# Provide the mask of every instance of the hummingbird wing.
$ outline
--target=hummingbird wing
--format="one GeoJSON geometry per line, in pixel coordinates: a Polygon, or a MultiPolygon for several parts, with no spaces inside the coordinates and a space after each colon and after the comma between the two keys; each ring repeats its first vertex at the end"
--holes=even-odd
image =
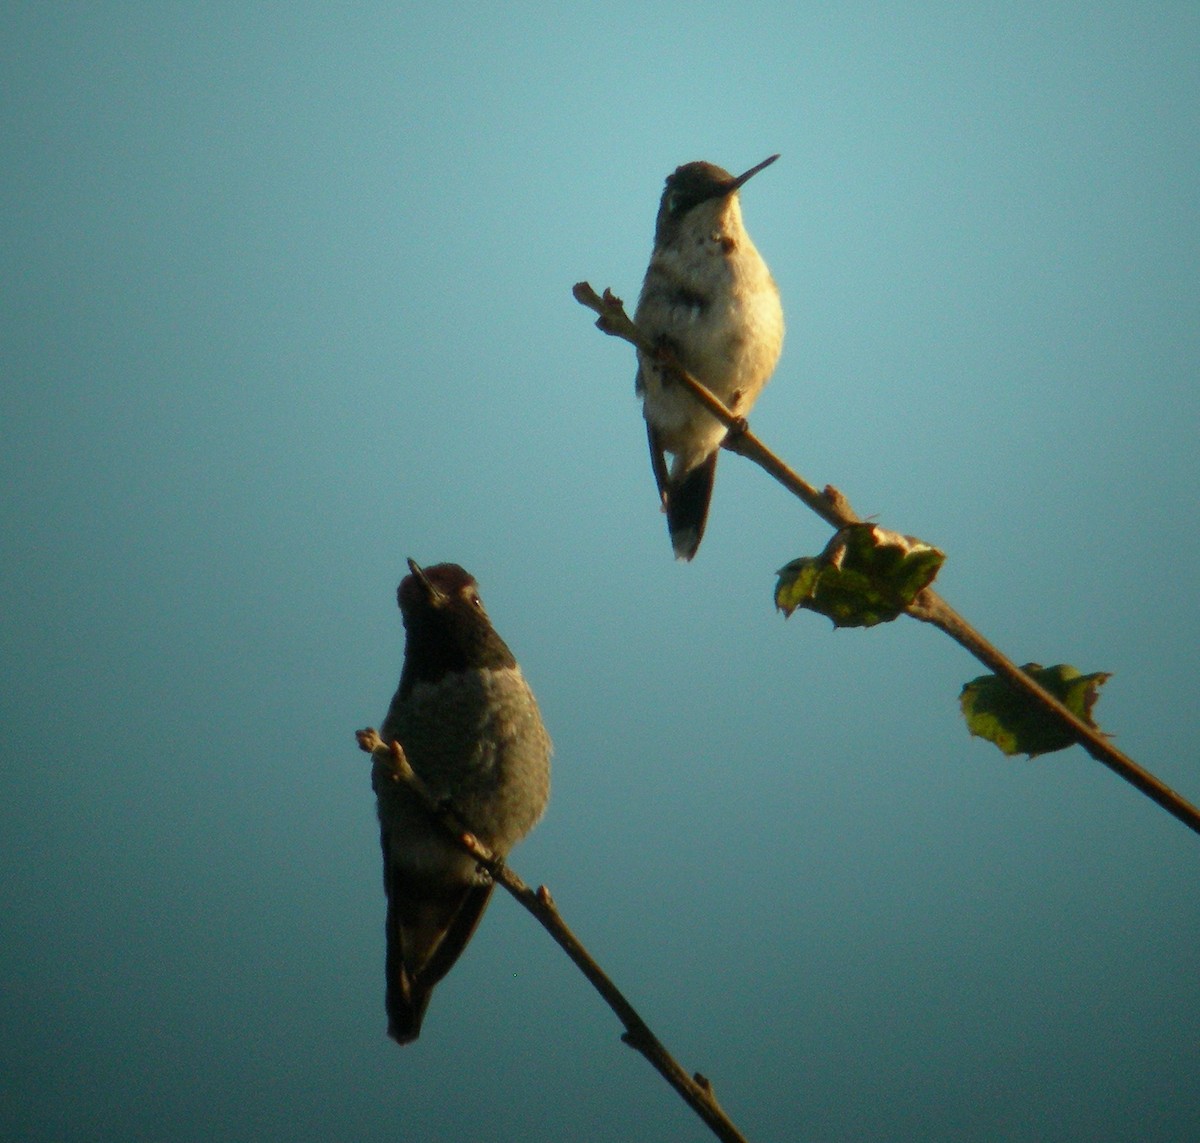
{"type": "Polygon", "coordinates": [[[647,422],[646,424],[652,469],[663,509],[666,510],[669,481],[668,471],[665,458],[665,450],[661,443],[660,437],[654,426],[647,422]]]}
{"type": "Polygon", "coordinates": [[[405,870],[385,862],[385,886],[387,897],[386,1005],[389,1035],[401,1045],[417,1039],[433,988],[451,969],[476,929],[492,893],[493,883],[430,881],[405,875],[405,870]]]}

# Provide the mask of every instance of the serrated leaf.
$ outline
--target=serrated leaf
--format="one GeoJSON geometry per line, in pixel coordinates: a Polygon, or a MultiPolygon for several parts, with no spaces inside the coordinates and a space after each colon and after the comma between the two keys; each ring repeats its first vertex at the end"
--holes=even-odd
{"type": "Polygon", "coordinates": [[[896,619],[936,577],[946,556],[941,551],[917,539],[886,530],[876,524],[853,524],[839,530],[818,557],[799,557],[780,570],[775,592],[775,605],[789,617],[800,606],[826,615],[839,627],[871,626],[896,619]]]}
{"type": "MultiPolygon", "coordinates": [[[[1024,753],[1032,757],[1066,748],[1076,741],[1074,734],[1031,698],[998,675],[983,675],[965,684],[960,694],[960,705],[970,733],[992,742],[1007,756],[1024,753]]],[[[1046,668],[1031,662],[1021,668],[1087,724],[1096,727],[1090,713],[1099,696],[1099,689],[1111,675],[1105,671],[1086,675],[1067,663],[1046,668]]]]}

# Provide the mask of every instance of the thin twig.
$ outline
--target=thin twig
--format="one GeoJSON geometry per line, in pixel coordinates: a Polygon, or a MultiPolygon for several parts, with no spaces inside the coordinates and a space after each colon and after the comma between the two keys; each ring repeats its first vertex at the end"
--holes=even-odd
{"type": "Polygon", "coordinates": [[[1200,811],[1180,795],[1113,745],[1101,731],[1085,722],[1046,691],[1028,674],[985,639],[937,594],[927,588],[908,609],[908,614],[939,628],[1012,685],[1048,709],[1074,733],[1079,744],[1094,758],[1107,766],[1195,832],[1200,833],[1200,811]],[[1055,701],[1053,708],[1043,700],[1044,695],[1055,701]]]}
{"type": "Polygon", "coordinates": [[[399,742],[384,743],[374,727],[356,732],[357,743],[393,780],[405,783],[421,800],[432,817],[460,847],[537,919],[596,989],[624,1026],[623,1042],[638,1050],[681,1096],[722,1143],[748,1143],[717,1102],[710,1081],[698,1073],[690,1077],[652,1031],[563,920],[548,889],[543,884],[535,892],[503,861],[496,858],[457,817],[451,807],[433,797],[410,765],[399,742]]]}
{"type": "MultiPolygon", "coordinates": [[[[905,612],[911,617],[939,628],[992,670],[1009,681],[1067,728],[1087,752],[1122,777],[1191,829],[1200,834],[1200,810],[1116,748],[1102,732],[1082,720],[995,647],[931,589],[926,589],[905,612]]],[[[860,521],[844,496],[830,485],[820,493],[750,432],[745,419],[730,412],[706,387],[643,334],[625,313],[622,301],[607,289],[602,297],[585,281],[572,288],[575,299],[598,314],[597,327],[607,334],[624,339],[644,353],[655,356],[730,432],[723,446],[759,465],[831,525],[838,528],[860,521]]]]}
{"type": "Polygon", "coordinates": [[[580,282],[572,289],[575,299],[601,316],[595,325],[604,332],[627,341],[643,352],[661,361],[729,432],[723,446],[757,463],[814,511],[834,527],[861,522],[841,493],[829,486],[822,492],[806,481],[751,433],[745,418],[735,415],[705,386],[681,366],[668,352],[657,346],[644,335],[626,314],[622,301],[607,289],[601,298],[587,282],[580,282]]]}

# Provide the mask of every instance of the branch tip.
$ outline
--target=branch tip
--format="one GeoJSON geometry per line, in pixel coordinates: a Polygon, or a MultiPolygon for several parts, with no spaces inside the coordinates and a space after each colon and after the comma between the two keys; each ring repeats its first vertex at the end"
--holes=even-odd
{"type": "Polygon", "coordinates": [[[355,735],[359,748],[364,752],[371,753],[379,746],[383,744],[374,726],[355,731],[355,735]]]}

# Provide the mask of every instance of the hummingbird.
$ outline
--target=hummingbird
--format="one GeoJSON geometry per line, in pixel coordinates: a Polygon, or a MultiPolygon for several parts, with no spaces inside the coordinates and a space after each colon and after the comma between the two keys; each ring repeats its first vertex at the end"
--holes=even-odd
{"type": "MultiPolygon", "coordinates": [[[[784,324],[778,289],[769,270],[743,226],[738,193],[744,183],[780,157],[775,154],[737,177],[711,162],[690,162],[667,176],[657,216],[654,245],[635,314],[636,325],[739,416],[747,414],[776,367],[783,343],[784,324]]],[[[639,351],[635,390],[642,398],[652,466],[676,559],[692,560],[704,535],[719,449],[728,432],[659,362],[639,351]],[[668,472],[665,453],[673,458],[668,472]]]]}
{"type": "MultiPolygon", "coordinates": [[[[459,565],[448,563],[422,568],[409,558],[409,573],[398,586],[397,598],[407,636],[401,678],[381,729],[384,742],[399,741],[415,773],[497,857],[504,857],[540,820],[548,800],[552,744],[534,697],[512,653],[496,631],[481,602],[476,580],[459,565]]],[[[471,858],[458,849],[415,796],[377,761],[372,776],[380,826],[386,900],[386,1006],[389,1036],[402,1045],[417,1039],[433,987],[449,972],[474,932],[493,891],[493,883],[471,858]]]]}

